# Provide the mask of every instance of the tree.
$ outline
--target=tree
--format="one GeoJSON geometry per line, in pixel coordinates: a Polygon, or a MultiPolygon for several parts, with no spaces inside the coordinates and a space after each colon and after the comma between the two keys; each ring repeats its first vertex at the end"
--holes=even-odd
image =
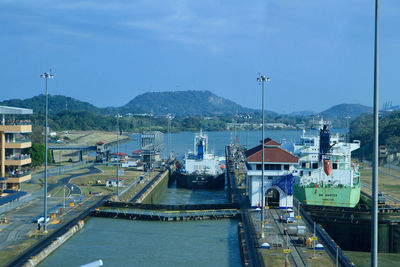
{"type": "MultiPolygon", "coordinates": [[[[31,156],[32,161],[31,165],[32,167],[36,167],[42,165],[45,161],[45,146],[37,143],[34,143],[30,149],[29,148],[29,153],[31,156]]],[[[48,163],[51,163],[51,154],[49,148],[48,151],[48,163]]]]}

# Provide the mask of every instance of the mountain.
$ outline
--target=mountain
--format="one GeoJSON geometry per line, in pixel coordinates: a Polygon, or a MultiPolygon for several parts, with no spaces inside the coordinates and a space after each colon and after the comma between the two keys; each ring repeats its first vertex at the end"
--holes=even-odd
{"type": "Polygon", "coordinates": [[[217,96],[209,91],[173,91],[169,92],[149,92],[137,96],[127,104],[120,109],[126,112],[132,110],[142,110],[146,112],[152,112],[157,115],[160,114],[167,114],[169,113],[181,116],[192,115],[206,115],[229,114],[252,112],[256,110],[245,108],[230,100],[217,96]]]}
{"type": "MultiPolygon", "coordinates": [[[[90,103],[78,100],[73,98],[60,95],[48,95],[48,102],[49,112],[54,113],[58,113],[62,111],[68,110],[79,111],[89,111],[93,113],[101,113],[102,109],[98,108],[90,103]]],[[[7,100],[0,102],[0,105],[5,106],[9,106],[16,107],[33,109],[34,113],[45,112],[45,94],[39,95],[34,97],[22,100],[20,99],[15,99],[7,100]]]]}
{"type": "Polygon", "coordinates": [[[372,113],[372,108],[370,107],[359,104],[340,104],[332,107],[324,111],[319,113],[318,115],[328,118],[335,119],[344,119],[348,116],[352,119],[354,119],[362,114],[367,113],[372,113]]]}
{"type": "Polygon", "coordinates": [[[292,112],[285,115],[292,117],[303,116],[312,116],[316,115],[316,112],[312,111],[298,111],[296,112],[292,112]]]}

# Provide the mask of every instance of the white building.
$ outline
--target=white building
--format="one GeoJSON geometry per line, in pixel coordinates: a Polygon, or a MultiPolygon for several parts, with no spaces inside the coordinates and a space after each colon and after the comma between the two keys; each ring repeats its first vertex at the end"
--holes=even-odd
{"type": "MultiPolygon", "coordinates": [[[[279,206],[282,210],[288,207],[293,207],[293,172],[295,172],[298,164],[298,158],[280,147],[281,144],[267,137],[264,141],[264,195],[265,196],[264,205],[273,202],[279,202],[279,206]]],[[[262,145],[260,145],[250,149],[245,152],[247,159],[247,187],[249,199],[252,207],[258,207],[262,205],[261,183],[262,169],[262,145]]]]}
{"type": "MultiPolygon", "coordinates": [[[[109,187],[117,187],[117,178],[110,178],[106,179],[106,186],[109,187]]],[[[124,185],[123,180],[124,180],[123,178],[119,178],[119,186],[123,186],[124,185]]]]}

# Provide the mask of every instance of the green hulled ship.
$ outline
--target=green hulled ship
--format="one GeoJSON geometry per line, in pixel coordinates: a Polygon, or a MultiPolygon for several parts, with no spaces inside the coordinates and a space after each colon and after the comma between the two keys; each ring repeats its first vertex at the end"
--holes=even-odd
{"type": "Polygon", "coordinates": [[[319,135],[306,135],[304,130],[300,141],[293,146],[293,152],[299,159],[299,169],[295,175],[294,188],[294,194],[296,198],[304,204],[309,205],[331,206],[338,207],[353,207],[358,204],[360,197],[360,190],[361,186],[358,165],[351,162],[351,152],[360,147],[360,142],[356,140],[351,143],[345,142],[344,138],[338,135],[331,135],[328,129],[330,123],[326,122],[321,119],[318,123],[320,127],[319,135]]]}

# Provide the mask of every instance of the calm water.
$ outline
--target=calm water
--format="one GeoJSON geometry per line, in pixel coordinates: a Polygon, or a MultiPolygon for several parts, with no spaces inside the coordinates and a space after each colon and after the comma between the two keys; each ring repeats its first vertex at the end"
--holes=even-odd
{"type": "Polygon", "coordinates": [[[237,222],[232,220],[173,222],[134,221],[119,219],[97,218],[90,218],[82,231],[73,236],[70,240],[52,254],[39,266],[43,267],[49,266],[78,266],[102,259],[104,266],[240,266],[240,255],[237,236],[237,222]]]}

